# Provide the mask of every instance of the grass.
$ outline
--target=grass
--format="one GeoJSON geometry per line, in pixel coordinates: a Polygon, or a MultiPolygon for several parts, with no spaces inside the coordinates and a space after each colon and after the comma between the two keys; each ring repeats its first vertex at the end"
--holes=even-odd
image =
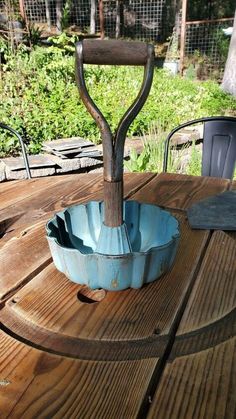
{"type": "MultiPolygon", "coordinates": [[[[159,173],[163,170],[164,150],[165,140],[168,133],[159,127],[157,126],[152,126],[149,130],[148,134],[143,134],[143,150],[139,156],[135,150],[132,150],[129,161],[125,162],[125,168],[131,172],[154,172],[159,173]]],[[[195,175],[200,175],[201,171],[201,153],[193,141],[192,147],[188,148],[184,146],[180,149],[173,147],[170,148],[168,163],[168,172],[177,172],[195,175]],[[188,161],[186,165],[183,165],[183,161],[186,157],[187,152],[188,154],[188,161]]]]}
{"type": "MultiPolygon", "coordinates": [[[[151,172],[158,173],[162,172],[164,157],[164,144],[168,133],[159,128],[154,126],[149,131],[148,135],[143,135],[143,150],[139,156],[135,150],[131,151],[130,160],[125,162],[125,168],[131,172],[151,172]]],[[[190,175],[199,176],[201,175],[202,159],[202,149],[193,141],[190,147],[184,145],[181,148],[171,147],[169,152],[168,165],[168,173],[180,173],[190,175]]],[[[236,168],[235,170],[233,179],[236,179],[236,168]]]]}

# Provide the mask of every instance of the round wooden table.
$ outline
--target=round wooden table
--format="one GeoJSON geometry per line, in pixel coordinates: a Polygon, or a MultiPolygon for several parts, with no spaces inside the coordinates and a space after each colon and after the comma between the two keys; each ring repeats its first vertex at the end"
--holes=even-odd
{"type": "Polygon", "coordinates": [[[221,179],[169,174],[125,174],[125,198],[157,204],[170,210],[180,221],[181,231],[180,244],[173,269],[157,281],[138,290],[130,289],[119,292],[91,291],[84,287],[71,282],[53,266],[45,235],[45,224],[54,212],[73,204],[94,199],[102,199],[102,176],[86,174],[52,177],[4,183],[0,185],[1,198],[0,221],[0,319],[1,323],[0,340],[0,406],[1,418],[130,418],[234,418],[236,405],[235,394],[236,362],[232,360],[235,355],[236,253],[235,235],[221,231],[193,230],[189,227],[185,209],[204,198],[236,187],[235,183],[221,179]]]}

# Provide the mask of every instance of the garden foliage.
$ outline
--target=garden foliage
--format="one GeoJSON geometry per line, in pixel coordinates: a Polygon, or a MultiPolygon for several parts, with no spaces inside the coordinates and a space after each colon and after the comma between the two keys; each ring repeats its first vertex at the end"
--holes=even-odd
{"type": "MultiPolygon", "coordinates": [[[[95,123],[86,110],[79,97],[75,79],[74,58],[71,52],[54,45],[50,47],[37,47],[30,53],[24,46],[14,55],[8,54],[6,61],[2,66],[0,85],[1,92],[0,121],[8,124],[20,132],[23,136],[31,153],[39,152],[44,141],[74,136],[79,136],[99,142],[100,136],[95,123]]],[[[236,114],[236,101],[230,96],[222,92],[217,84],[212,81],[202,82],[185,79],[173,76],[163,70],[155,70],[153,85],[147,102],[144,107],[131,126],[129,132],[130,136],[148,132],[150,125],[156,125],[166,131],[187,120],[203,116],[236,114]]],[[[143,69],[130,67],[112,67],[86,66],[85,77],[91,96],[102,111],[114,130],[124,112],[138,93],[142,80],[143,69]]],[[[13,154],[18,153],[18,145],[14,139],[1,135],[0,144],[0,155],[13,154]]]]}

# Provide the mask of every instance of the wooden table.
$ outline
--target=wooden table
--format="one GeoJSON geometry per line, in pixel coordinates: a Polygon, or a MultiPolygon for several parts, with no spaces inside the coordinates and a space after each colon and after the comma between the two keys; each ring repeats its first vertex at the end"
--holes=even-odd
{"type": "Polygon", "coordinates": [[[228,180],[167,174],[130,174],[125,176],[125,194],[126,198],[157,204],[168,209],[179,219],[181,226],[181,240],[175,263],[171,271],[157,281],[138,290],[129,289],[121,292],[90,292],[84,288],[71,282],[53,266],[45,236],[45,224],[54,212],[69,205],[89,200],[102,198],[102,176],[83,174],[9,182],[1,185],[0,234],[0,318],[1,322],[0,339],[0,418],[21,418],[146,418],[234,418],[236,410],[236,365],[235,358],[236,252],[235,235],[219,231],[190,230],[185,210],[194,202],[236,186],[228,180]]]}

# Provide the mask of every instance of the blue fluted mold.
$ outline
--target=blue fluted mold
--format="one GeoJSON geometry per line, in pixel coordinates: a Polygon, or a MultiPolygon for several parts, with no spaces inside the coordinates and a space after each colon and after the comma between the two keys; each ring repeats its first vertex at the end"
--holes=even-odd
{"type": "Polygon", "coordinates": [[[169,212],[165,211],[154,205],[139,203],[135,201],[124,201],[124,223],[118,228],[105,227],[103,223],[104,217],[103,201],[91,201],[90,202],[70,207],[58,213],[48,222],[46,227],[48,240],[54,263],[58,270],[64,273],[71,281],[81,284],[85,284],[92,289],[101,288],[108,290],[122,290],[128,288],[140,288],[143,284],[151,282],[158,278],[170,268],[174,260],[180,235],[178,221],[169,212]]]}

